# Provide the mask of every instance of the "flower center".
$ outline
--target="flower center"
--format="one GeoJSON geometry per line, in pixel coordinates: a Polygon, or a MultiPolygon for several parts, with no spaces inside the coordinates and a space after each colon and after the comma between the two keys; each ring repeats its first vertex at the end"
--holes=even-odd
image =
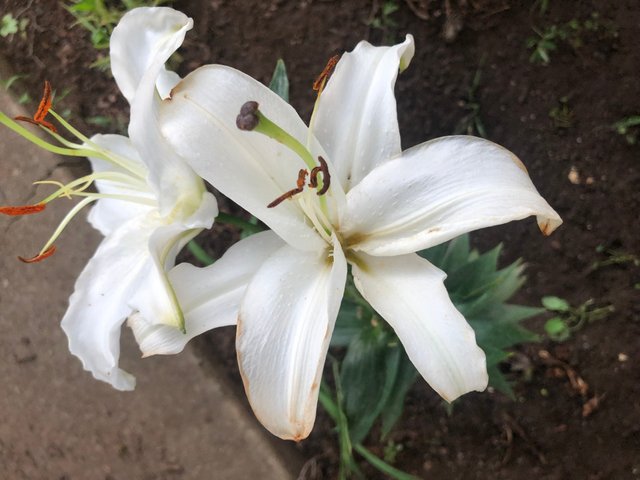
{"type": "Polygon", "coordinates": [[[295,188],[286,191],[266,206],[273,209],[283,202],[296,196],[303,211],[308,218],[324,239],[331,243],[331,232],[335,230],[329,220],[329,212],[326,197],[331,185],[331,177],[327,163],[322,156],[317,156],[317,163],[310,151],[295,138],[264,115],[259,109],[259,104],[254,101],[248,101],[242,106],[239,114],[236,119],[236,126],[241,130],[261,133],[283,144],[299,156],[308,168],[299,170],[295,188]],[[308,188],[316,190],[315,201],[311,195],[298,195],[308,192],[305,188],[305,183],[308,176],[309,178],[308,188]]]}

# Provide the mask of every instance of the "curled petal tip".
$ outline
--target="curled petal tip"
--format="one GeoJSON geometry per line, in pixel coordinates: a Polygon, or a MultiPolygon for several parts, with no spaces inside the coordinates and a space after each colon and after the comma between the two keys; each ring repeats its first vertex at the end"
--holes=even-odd
{"type": "Polygon", "coordinates": [[[53,255],[57,248],[53,245],[43,252],[35,256],[30,258],[26,258],[19,256],[17,257],[21,262],[30,264],[31,263],[36,263],[41,261],[53,255]]]}
{"type": "Polygon", "coordinates": [[[42,203],[33,205],[13,206],[6,206],[0,207],[0,214],[12,216],[17,216],[30,214],[34,214],[42,211],[46,208],[46,204],[42,203]]]}
{"type": "Polygon", "coordinates": [[[538,224],[540,230],[544,236],[550,236],[562,222],[561,220],[545,219],[546,220],[539,221],[538,224]]]}

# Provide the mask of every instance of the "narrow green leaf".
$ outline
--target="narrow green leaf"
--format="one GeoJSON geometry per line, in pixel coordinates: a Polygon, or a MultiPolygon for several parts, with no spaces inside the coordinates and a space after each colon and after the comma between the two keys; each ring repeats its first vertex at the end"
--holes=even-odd
{"type": "Polygon", "coordinates": [[[362,307],[346,299],[343,299],[340,308],[332,336],[331,341],[331,346],[336,347],[347,347],[353,339],[361,333],[363,329],[367,328],[367,322],[363,314],[362,307]]]}
{"type": "Polygon", "coordinates": [[[365,458],[370,464],[381,472],[393,479],[398,480],[420,480],[419,478],[395,468],[388,464],[365,448],[362,444],[354,444],[353,449],[365,458]]]}
{"type": "Polygon", "coordinates": [[[390,393],[396,377],[399,363],[399,347],[388,347],[390,337],[386,332],[379,329],[370,328],[363,331],[350,343],[341,368],[341,377],[344,390],[344,406],[349,422],[352,439],[357,442],[364,439],[381,411],[390,393]]]}
{"type": "Polygon", "coordinates": [[[269,86],[270,89],[277,94],[284,100],[289,104],[289,82],[284,61],[281,59],[279,59],[276,64],[269,86]]]}
{"type": "Polygon", "coordinates": [[[396,381],[381,413],[382,422],[381,437],[384,439],[390,432],[395,425],[402,414],[405,400],[407,394],[419,376],[417,371],[402,348],[402,354],[400,358],[400,362],[398,372],[396,376],[396,381]]]}
{"type": "Polygon", "coordinates": [[[205,266],[212,265],[216,260],[208,254],[195,240],[191,240],[187,245],[187,247],[193,256],[201,263],[205,266]]]}

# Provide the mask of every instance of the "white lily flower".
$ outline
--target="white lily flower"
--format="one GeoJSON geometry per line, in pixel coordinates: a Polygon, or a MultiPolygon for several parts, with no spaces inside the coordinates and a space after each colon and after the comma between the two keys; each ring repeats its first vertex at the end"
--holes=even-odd
{"type": "MultiPolygon", "coordinates": [[[[62,325],[69,339],[69,348],[97,378],[108,382],[118,389],[129,390],[135,386],[133,377],[118,367],[120,329],[125,319],[133,314],[150,328],[178,334],[187,340],[195,334],[191,327],[200,321],[186,310],[193,298],[181,283],[181,279],[166,276],[181,248],[204,228],[209,228],[218,212],[215,197],[205,190],[204,183],[172,149],[163,138],[157,124],[158,108],[162,100],[180,79],[175,73],[166,71],[164,65],[172,53],[182,44],[186,32],[192,28],[192,20],[180,12],[166,8],[142,8],[129,11],[114,29],[110,43],[112,73],[121,91],[130,104],[129,138],[113,135],[92,137],[93,142],[129,161],[143,174],[134,189],[126,182],[97,180],[100,193],[115,193],[126,196],[142,195],[150,201],[148,205],[137,205],[125,199],[99,199],[88,219],[106,237],[79,277],[62,325]]],[[[99,159],[91,158],[94,171],[115,171],[99,159]]]]}
{"type": "MultiPolygon", "coordinates": [[[[37,261],[53,253],[53,242],[75,214],[86,205],[95,202],[88,219],[105,237],[77,280],[61,325],[68,337],[70,350],[97,379],[102,380],[121,390],[132,390],[135,385],[134,377],[118,367],[121,324],[135,312],[138,341],[150,337],[150,331],[172,338],[177,335],[185,342],[203,328],[194,291],[184,286],[180,270],[167,277],[180,249],[204,228],[209,228],[218,213],[215,197],[205,189],[204,182],[171,148],[162,136],[157,122],[159,105],[179,79],[176,74],[165,70],[164,64],[182,42],[186,33],[192,26],[192,20],[180,12],[167,8],[142,8],[127,12],[113,32],[110,45],[112,73],[120,89],[130,104],[131,115],[128,137],[117,135],[96,135],[90,139],[86,138],[55,113],[51,112],[67,130],[78,138],[82,144],[71,143],[55,133],[55,127],[43,120],[50,107],[50,88],[47,83],[44,100],[33,122],[45,126],[66,149],[34,140],[43,147],[63,154],[89,157],[93,168],[92,174],[65,185],[38,205],[25,207],[5,207],[3,214],[30,213],[43,209],[46,203],[61,196],[79,196],[85,198],[72,209],[38,256],[28,261],[37,261]],[[94,181],[98,192],[93,193],[85,191],[94,181]]],[[[208,319],[207,328],[235,323],[234,315],[208,319]]],[[[3,116],[1,120],[9,127],[30,138],[23,128],[3,116]]],[[[225,308],[218,299],[210,299],[209,306],[225,308]]]]}
{"type": "Polygon", "coordinates": [[[403,43],[392,47],[374,47],[365,41],[343,56],[323,91],[326,78],[319,78],[320,94],[308,129],[293,108],[263,85],[233,68],[210,64],[195,71],[176,86],[160,110],[160,125],[165,138],[196,172],[224,194],[267,224],[286,243],[266,259],[248,285],[238,313],[237,354],[247,396],[258,419],[276,436],[300,441],[310,433],[314,422],[321,375],[350,264],[357,289],[395,331],[420,374],[448,402],[469,391],[487,388],[486,356],[476,343],[474,332],[449,299],[443,281],[446,275],[414,252],[436,245],[466,232],[535,215],[544,234],[550,234],[562,221],[536,190],[521,162],[509,151],[487,140],[466,136],[443,137],[401,152],[394,88],[398,72],[407,67],[414,53],[413,38],[409,35],[403,43]]]}

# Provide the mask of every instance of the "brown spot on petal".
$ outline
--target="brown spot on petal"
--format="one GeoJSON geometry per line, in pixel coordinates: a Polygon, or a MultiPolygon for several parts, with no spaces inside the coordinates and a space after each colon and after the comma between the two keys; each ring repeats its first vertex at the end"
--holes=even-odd
{"type": "Polygon", "coordinates": [[[510,152],[511,154],[511,160],[522,170],[528,175],[528,171],[525,165],[524,164],[517,156],[510,152]]]}
{"type": "Polygon", "coordinates": [[[549,220],[539,223],[539,227],[543,235],[548,236],[553,232],[553,229],[551,228],[551,224],[549,220]]]}

